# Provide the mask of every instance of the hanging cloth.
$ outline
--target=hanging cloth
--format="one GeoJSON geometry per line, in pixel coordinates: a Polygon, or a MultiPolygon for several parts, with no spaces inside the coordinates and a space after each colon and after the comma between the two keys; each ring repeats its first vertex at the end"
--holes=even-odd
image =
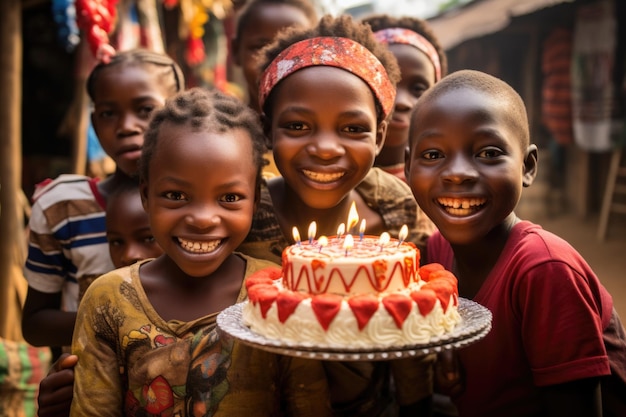
{"type": "Polygon", "coordinates": [[[611,139],[611,121],[613,97],[613,83],[614,55],[616,39],[616,21],[614,17],[614,5],[612,0],[601,0],[593,3],[581,5],[577,7],[574,35],[572,75],[572,95],[573,125],[574,137],[576,144],[585,150],[598,152],[610,150],[612,146],[611,139]]]}

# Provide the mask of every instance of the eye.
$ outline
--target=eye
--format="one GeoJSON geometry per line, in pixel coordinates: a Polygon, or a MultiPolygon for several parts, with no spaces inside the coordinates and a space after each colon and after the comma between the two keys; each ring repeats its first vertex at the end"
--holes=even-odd
{"type": "Polygon", "coordinates": [[[501,149],[493,147],[489,147],[491,148],[485,148],[478,152],[477,157],[487,159],[492,159],[497,158],[504,154],[501,149]]]}
{"type": "Polygon", "coordinates": [[[143,240],[144,243],[147,244],[155,244],[156,242],[154,236],[146,236],[143,240]]]}
{"type": "Polygon", "coordinates": [[[107,239],[109,246],[116,247],[122,246],[124,243],[122,239],[116,238],[109,238],[107,239]]]}
{"type": "Polygon", "coordinates": [[[410,89],[411,93],[414,97],[419,98],[429,87],[429,86],[423,83],[416,83],[412,85],[410,89]]]}
{"type": "Polygon", "coordinates": [[[225,194],[221,199],[221,201],[228,203],[234,203],[239,201],[243,198],[241,196],[233,193],[228,193],[230,194],[225,194]]]}
{"type": "Polygon", "coordinates": [[[186,200],[186,196],[182,192],[176,191],[167,191],[162,194],[165,198],[170,200],[177,201],[181,201],[186,200]]]}
{"type": "Polygon", "coordinates": [[[287,123],[284,125],[285,129],[299,131],[308,130],[306,125],[304,123],[300,122],[289,122],[291,123],[287,123]]]}
{"type": "Polygon", "coordinates": [[[430,160],[435,160],[440,159],[444,157],[442,153],[436,150],[427,150],[421,154],[423,159],[430,160]]]}
{"type": "Polygon", "coordinates": [[[346,132],[356,134],[366,132],[370,130],[361,126],[357,125],[352,125],[345,127],[343,130],[346,132]]]}
{"type": "Polygon", "coordinates": [[[103,111],[99,111],[97,114],[99,118],[109,118],[113,117],[114,113],[112,110],[101,110],[103,111]]]}
{"type": "Polygon", "coordinates": [[[154,110],[156,106],[152,105],[144,105],[139,108],[138,114],[142,117],[146,118],[151,115],[151,114],[154,110]]]}

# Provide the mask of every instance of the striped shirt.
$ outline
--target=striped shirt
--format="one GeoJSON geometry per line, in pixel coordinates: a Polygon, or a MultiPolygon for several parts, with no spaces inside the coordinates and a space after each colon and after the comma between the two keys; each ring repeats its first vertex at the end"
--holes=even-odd
{"type": "Polygon", "coordinates": [[[50,293],[62,292],[62,310],[67,311],[77,311],[79,288],[85,287],[95,278],[115,268],[110,258],[105,226],[105,203],[96,186],[97,180],[78,175],[62,175],[56,179],[42,183],[36,190],[29,224],[30,232],[28,253],[24,274],[30,287],[41,292],[50,293]]]}

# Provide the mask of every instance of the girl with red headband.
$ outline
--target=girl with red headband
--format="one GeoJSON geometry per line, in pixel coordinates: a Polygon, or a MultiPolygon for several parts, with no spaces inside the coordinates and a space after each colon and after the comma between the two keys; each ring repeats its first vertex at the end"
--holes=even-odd
{"type": "MultiPolygon", "coordinates": [[[[351,204],[355,202],[360,218],[366,220],[367,234],[379,234],[386,231],[396,236],[404,223],[408,226],[410,239],[421,248],[428,234],[419,227],[418,208],[406,184],[397,178],[373,166],[375,158],[382,149],[388,126],[388,119],[394,107],[395,87],[400,75],[395,59],[385,46],[375,39],[368,25],[356,22],[350,16],[324,16],[316,28],[306,30],[294,28],[281,33],[270,46],[261,51],[260,59],[262,74],[259,85],[259,103],[264,119],[270,147],[281,176],[268,180],[262,186],[260,200],[250,233],[239,250],[252,256],[280,262],[283,249],[293,243],[292,228],[306,230],[312,221],[316,221],[319,234],[334,235],[338,225],[346,221],[351,204]]],[[[335,415],[380,416],[399,405],[404,411],[430,407],[432,388],[430,373],[431,357],[422,360],[382,362],[325,362],[335,415]],[[397,367],[411,367],[420,378],[413,378],[410,389],[403,389],[409,382],[395,380],[396,402],[392,401],[389,392],[390,371],[397,367]]]]}

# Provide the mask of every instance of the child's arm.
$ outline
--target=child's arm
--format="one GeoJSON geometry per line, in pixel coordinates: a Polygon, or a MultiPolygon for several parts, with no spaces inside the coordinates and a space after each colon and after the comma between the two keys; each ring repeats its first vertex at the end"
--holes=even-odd
{"type": "Polygon", "coordinates": [[[432,412],[433,378],[433,369],[435,361],[435,355],[429,355],[419,358],[414,358],[395,360],[390,362],[391,370],[394,381],[396,400],[399,405],[399,416],[429,416],[432,412]]]}
{"type": "Polygon", "coordinates": [[[119,363],[116,353],[116,349],[118,345],[118,322],[123,319],[115,301],[110,299],[110,290],[106,290],[97,280],[86,292],[79,306],[74,334],[72,342],[72,351],[79,359],[74,371],[75,381],[70,415],[78,417],[95,416],[102,417],[123,415],[123,389],[119,363]]]}
{"type": "Polygon", "coordinates": [[[75,320],[76,320],[76,313],[61,311],[61,292],[55,293],[49,293],[41,292],[29,286],[26,300],[23,308],[22,327],[22,331],[25,339],[34,346],[69,346],[71,343],[75,320]]]}
{"type": "Polygon", "coordinates": [[[588,378],[561,384],[548,386],[539,388],[541,395],[548,411],[548,416],[553,417],[578,417],[602,417],[601,387],[599,378],[588,378]]]}
{"type": "Polygon", "coordinates": [[[73,369],[77,362],[77,356],[64,353],[59,358],[52,366],[47,376],[41,382],[39,386],[38,403],[38,417],[65,417],[69,416],[71,403],[73,395],[74,371],[73,369]]]}

